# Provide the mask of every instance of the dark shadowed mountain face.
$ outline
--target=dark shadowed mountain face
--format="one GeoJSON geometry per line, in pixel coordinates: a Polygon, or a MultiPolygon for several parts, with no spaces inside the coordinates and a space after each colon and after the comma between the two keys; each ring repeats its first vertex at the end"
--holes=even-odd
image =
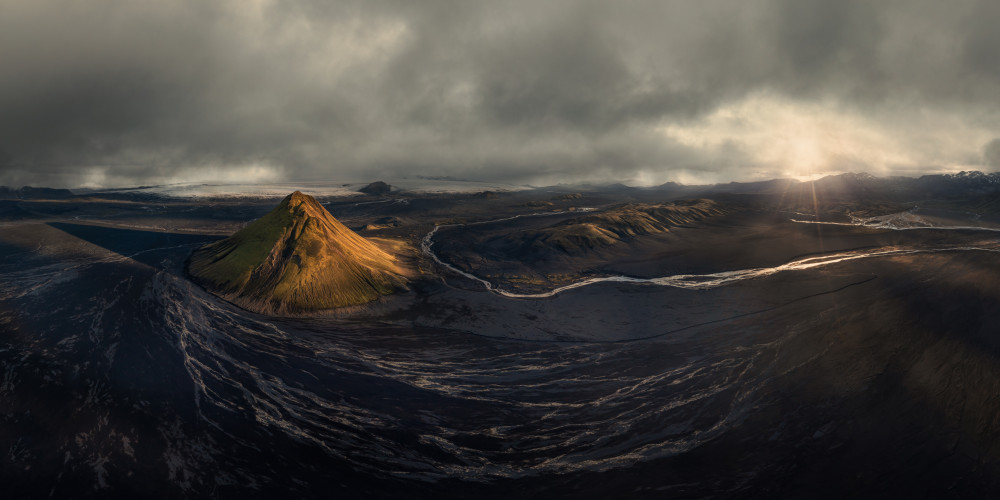
{"type": "Polygon", "coordinates": [[[377,181],[371,183],[364,187],[359,190],[360,192],[371,195],[385,195],[390,193],[391,187],[386,183],[382,181],[377,181]]]}
{"type": "Polygon", "coordinates": [[[802,182],[788,179],[758,182],[721,184],[708,188],[712,192],[783,194],[795,197],[814,197],[822,201],[834,198],[855,198],[873,202],[881,200],[897,201],[908,200],[918,200],[936,197],[961,198],[1000,192],[1000,173],[984,173],[976,171],[953,174],[924,175],[918,178],[904,177],[877,177],[863,173],[848,173],[828,176],[814,181],[802,182]]]}
{"type": "Polygon", "coordinates": [[[69,189],[57,189],[42,187],[34,187],[26,186],[16,189],[0,186],[0,199],[66,199],[75,196],[69,189]]]}

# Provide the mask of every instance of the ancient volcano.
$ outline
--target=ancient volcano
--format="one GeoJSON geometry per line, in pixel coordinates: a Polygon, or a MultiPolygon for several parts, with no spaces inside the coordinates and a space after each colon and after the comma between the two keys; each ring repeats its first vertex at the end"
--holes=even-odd
{"type": "Polygon", "coordinates": [[[267,214],[226,239],[202,247],[191,255],[188,270],[196,281],[217,294],[247,309],[268,314],[291,314],[364,304],[402,288],[406,281],[395,258],[343,225],[312,197],[297,191],[283,199],[279,205],[267,214]]]}

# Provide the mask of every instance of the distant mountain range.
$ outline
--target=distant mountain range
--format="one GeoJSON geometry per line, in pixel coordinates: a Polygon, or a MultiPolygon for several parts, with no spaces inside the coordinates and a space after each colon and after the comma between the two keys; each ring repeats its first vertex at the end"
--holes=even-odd
{"type": "Polygon", "coordinates": [[[73,197],[74,193],[67,189],[56,189],[44,187],[34,187],[26,186],[16,189],[5,186],[0,186],[0,199],[64,199],[73,197]]]}
{"type": "MultiPolygon", "coordinates": [[[[712,185],[688,185],[672,182],[650,187],[633,187],[618,183],[609,185],[585,184],[551,186],[544,189],[559,188],[576,191],[582,188],[586,190],[616,191],[674,192],[707,195],[717,193],[740,194],[782,194],[799,191],[820,196],[857,196],[868,195],[880,198],[905,199],[928,197],[956,197],[1000,192],[1000,172],[985,173],[978,171],[965,171],[954,174],[932,174],[915,177],[896,176],[878,177],[865,173],[847,173],[827,176],[813,181],[801,181],[793,179],[775,179],[763,181],[721,183],[712,185]]],[[[71,190],[27,186],[19,188],[0,186],[0,199],[64,199],[76,196],[71,190]]],[[[119,189],[106,195],[117,197],[127,197],[127,190],[119,189]]],[[[374,183],[362,189],[387,187],[384,183],[374,183]]],[[[105,196],[101,191],[87,194],[105,196]]],[[[142,198],[152,197],[146,192],[142,198]]]]}
{"type": "MultiPolygon", "coordinates": [[[[777,193],[804,187],[815,188],[818,194],[863,194],[932,195],[967,194],[971,192],[978,193],[987,193],[1000,191],[1000,173],[967,172],[963,171],[956,174],[940,174],[926,175],[915,178],[899,176],[878,177],[865,173],[848,173],[827,176],[813,181],[799,181],[792,179],[779,179],[757,182],[719,184],[709,187],[712,191],[742,193],[777,193]]],[[[659,187],[668,189],[687,188],[675,183],[667,183],[659,187]]]]}

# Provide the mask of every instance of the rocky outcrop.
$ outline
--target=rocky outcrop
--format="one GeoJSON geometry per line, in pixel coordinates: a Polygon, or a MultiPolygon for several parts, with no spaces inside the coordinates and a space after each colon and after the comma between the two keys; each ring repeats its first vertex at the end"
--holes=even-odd
{"type": "Polygon", "coordinates": [[[364,187],[358,190],[361,192],[370,195],[377,195],[379,196],[389,194],[392,188],[386,183],[381,181],[377,181],[371,183],[364,187]]]}

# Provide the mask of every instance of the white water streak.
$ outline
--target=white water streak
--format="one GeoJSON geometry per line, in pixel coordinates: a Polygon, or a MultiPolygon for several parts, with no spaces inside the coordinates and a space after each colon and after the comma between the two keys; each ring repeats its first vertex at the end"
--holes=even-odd
{"type": "MultiPolygon", "coordinates": [[[[698,290],[714,288],[745,280],[764,277],[786,271],[798,271],[817,268],[851,260],[898,255],[955,251],[977,251],[1000,252],[998,248],[964,246],[960,247],[945,247],[925,249],[903,248],[896,248],[874,251],[852,251],[799,259],[775,267],[755,268],[704,274],[682,274],[653,278],[638,278],[626,276],[612,276],[591,278],[540,293],[517,293],[502,289],[489,281],[462,270],[444,261],[433,252],[433,236],[442,227],[457,227],[466,225],[491,223],[514,219],[523,216],[516,216],[507,218],[466,224],[438,225],[425,236],[422,242],[422,250],[441,266],[455,273],[483,284],[487,290],[503,297],[523,299],[534,299],[549,298],[566,291],[605,282],[663,286],[698,290]]],[[[981,229],[1000,232],[1000,229],[953,227],[928,227],[923,229],[981,229]]],[[[862,224],[846,223],[831,223],[800,221],[793,220],[793,222],[856,226],[862,224]]],[[[903,227],[897,229],[919,229],[917,228],[903,227]]],[[[529,214],[528,216],[545,215],[550,214],[529,214]]]]}
{"type": "Polygon", "coordinates": [[[900,226],[885,222],[873,223],[846,223],[819,221],[807,221],[790,219],[791,222],[797,223],[823,225],[829,225],[861,227],[876,229],[884,229],[901,231],[902,230],[970,230],[981,231],[1000,232],[1000,228],[996,228],[976,226],[900,226]]]}

